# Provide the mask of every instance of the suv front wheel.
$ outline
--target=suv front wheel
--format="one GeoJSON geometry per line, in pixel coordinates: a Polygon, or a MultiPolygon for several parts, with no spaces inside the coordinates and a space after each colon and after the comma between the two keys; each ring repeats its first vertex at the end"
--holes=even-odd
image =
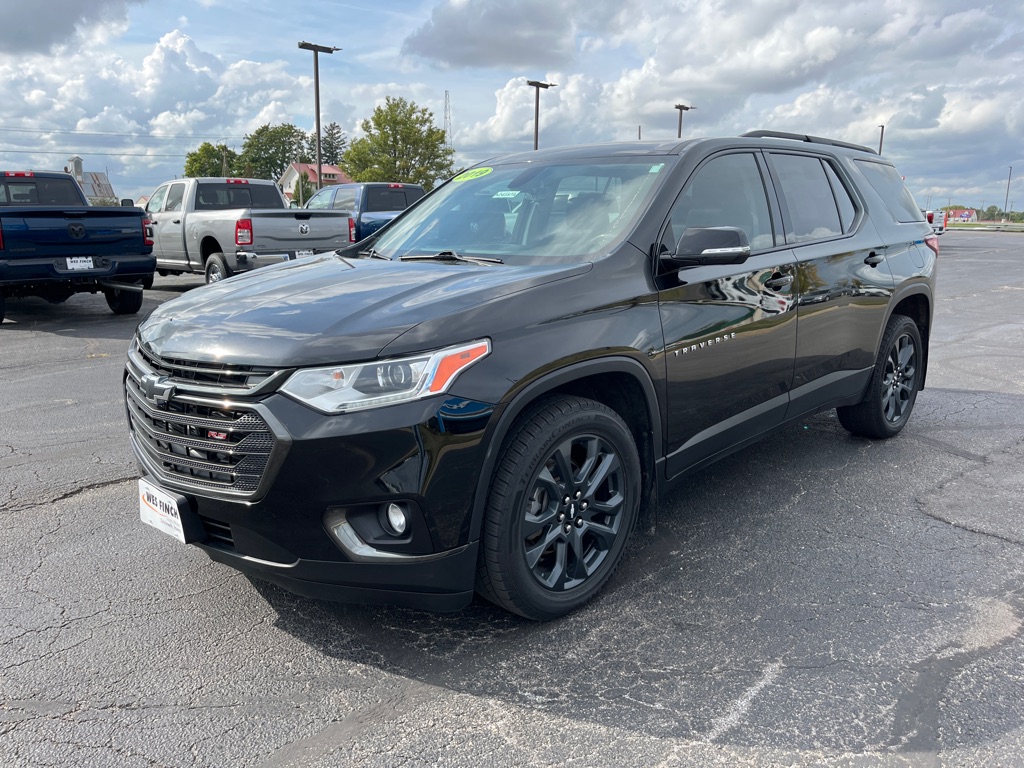
{"type": "Polygon", "coordinates": [[[619,561],[637,517],[641,492],[641,474],[637,448],[629,429],[618,414],[601,403],[577,397],[559,397],[544,402],[520,421],[510,438],[493,478],[483,531],[478,589],[484,597],[512,612],[534,620],[551,619],[573,611],[594,596],[610,578],[619,561]]]}
{"type": "Polygon", "coordinates": [[[899,433],[908,421],[914,406],[921,382],[923,345],[918,327],[909,317],[894,314],[889,319],[865,399],[857,405],[837,408],[837,414],[841,425],[852,434],[881,439],[892,437],[899,433]]]}

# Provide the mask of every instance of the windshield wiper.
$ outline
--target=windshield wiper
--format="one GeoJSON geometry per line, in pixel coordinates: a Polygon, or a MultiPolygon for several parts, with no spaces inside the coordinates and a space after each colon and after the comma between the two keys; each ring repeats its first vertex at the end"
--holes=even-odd
{"type": "Polygon", "coordinates": [[[407,254],[400,257],[400,261],[436,261],[465,262],[479,264],[503,264],[504,262],[500,258],[469,256],[462,255],[453,250],[444,250],[434,254],[407,254]]]}
{"type": "Polygon", "coordinates": [[[386,260],[391,260],[385,256],[379,253],[376,249],[371,247],[369,250],[359,251],[358,254],[360,256],[368,256],[371,258],[386,260]]]}

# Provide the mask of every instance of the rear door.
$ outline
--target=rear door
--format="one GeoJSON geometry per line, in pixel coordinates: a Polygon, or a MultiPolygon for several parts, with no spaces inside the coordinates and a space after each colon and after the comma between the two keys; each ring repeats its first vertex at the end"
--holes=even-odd
{"type": "Polygon", "coordinates": [[[865,215],[865,207],[839,163],[828,156],[804,152],[766,151],[778,193],[787,243],[791,245],[798,263],[798,326],[792,401],[787,418],[795,418],[862,391],[875,360],[876,349],[894,287],[892,275],[886,262],[887,246],[865,215]]]}
{"type": "Polygon", "coordinates": [[[672,253],[678,239],[689,227],[738,227],[746,233],[752,253],[745,263],[664,269],[659,277],[659,305],[666,345],[668,458],[666,468],[669,477],[707,462],[780,424],[786,412],[793,371],[797,327],[794,295],[796,271],[794,255],[774,229],[778,209],[766,181],[767,169],[759,152],[746,151],[717,154],[700,166],[682,188],[661,236],[660,250],[672,253]]]}

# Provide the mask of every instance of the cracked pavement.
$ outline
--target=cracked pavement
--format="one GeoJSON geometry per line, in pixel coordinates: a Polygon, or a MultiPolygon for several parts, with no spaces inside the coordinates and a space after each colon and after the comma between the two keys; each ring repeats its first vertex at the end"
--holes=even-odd
{"type": "MultiPolygon", "coordinates": [[[[558,622],[530,624],[481,602],[454,616],[315,602],[249,579],[139,523],[120,387],[121,361],[137,319],[111,316],[101,297],[77,296],[58,308],[33,299],[11,300],[0,340],[0,764],[6,766],[455,766],[1014,765],[1024,753],[1024,399],[1024,236],[949,232],[941,240],[939,291],[928,384],[903,435],[885,443],[851,438],[831,413],[822,413],[712,466],[661,501],[657,530],[639,535],[608,589],[588,607],[558,622]]],[[[143,309],[199,283],[195,278],[159,278],[143,309]]]]}

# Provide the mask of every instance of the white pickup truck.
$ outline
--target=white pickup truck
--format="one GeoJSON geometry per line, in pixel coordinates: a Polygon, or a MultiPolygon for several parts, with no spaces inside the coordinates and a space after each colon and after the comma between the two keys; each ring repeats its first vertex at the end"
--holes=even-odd
{"type": "Polygon", "coordinates": [[[276,184],[268,179],[216,178],[189,178],[170,181],[159,186],[145,206],[152,226],[157,272],[162,275],[190,272],[205,274],[207,282],[214,282],[238,272],[347,246],[347,214],[343,211],[290,209],[276,184]]]}
{"type": "Polygon", "coordinates": [[[932,227],[933,232],[937,235],[943,235],[946,229],[948,213],[944,210],[924,211],[926,219],[932,227]]]}

